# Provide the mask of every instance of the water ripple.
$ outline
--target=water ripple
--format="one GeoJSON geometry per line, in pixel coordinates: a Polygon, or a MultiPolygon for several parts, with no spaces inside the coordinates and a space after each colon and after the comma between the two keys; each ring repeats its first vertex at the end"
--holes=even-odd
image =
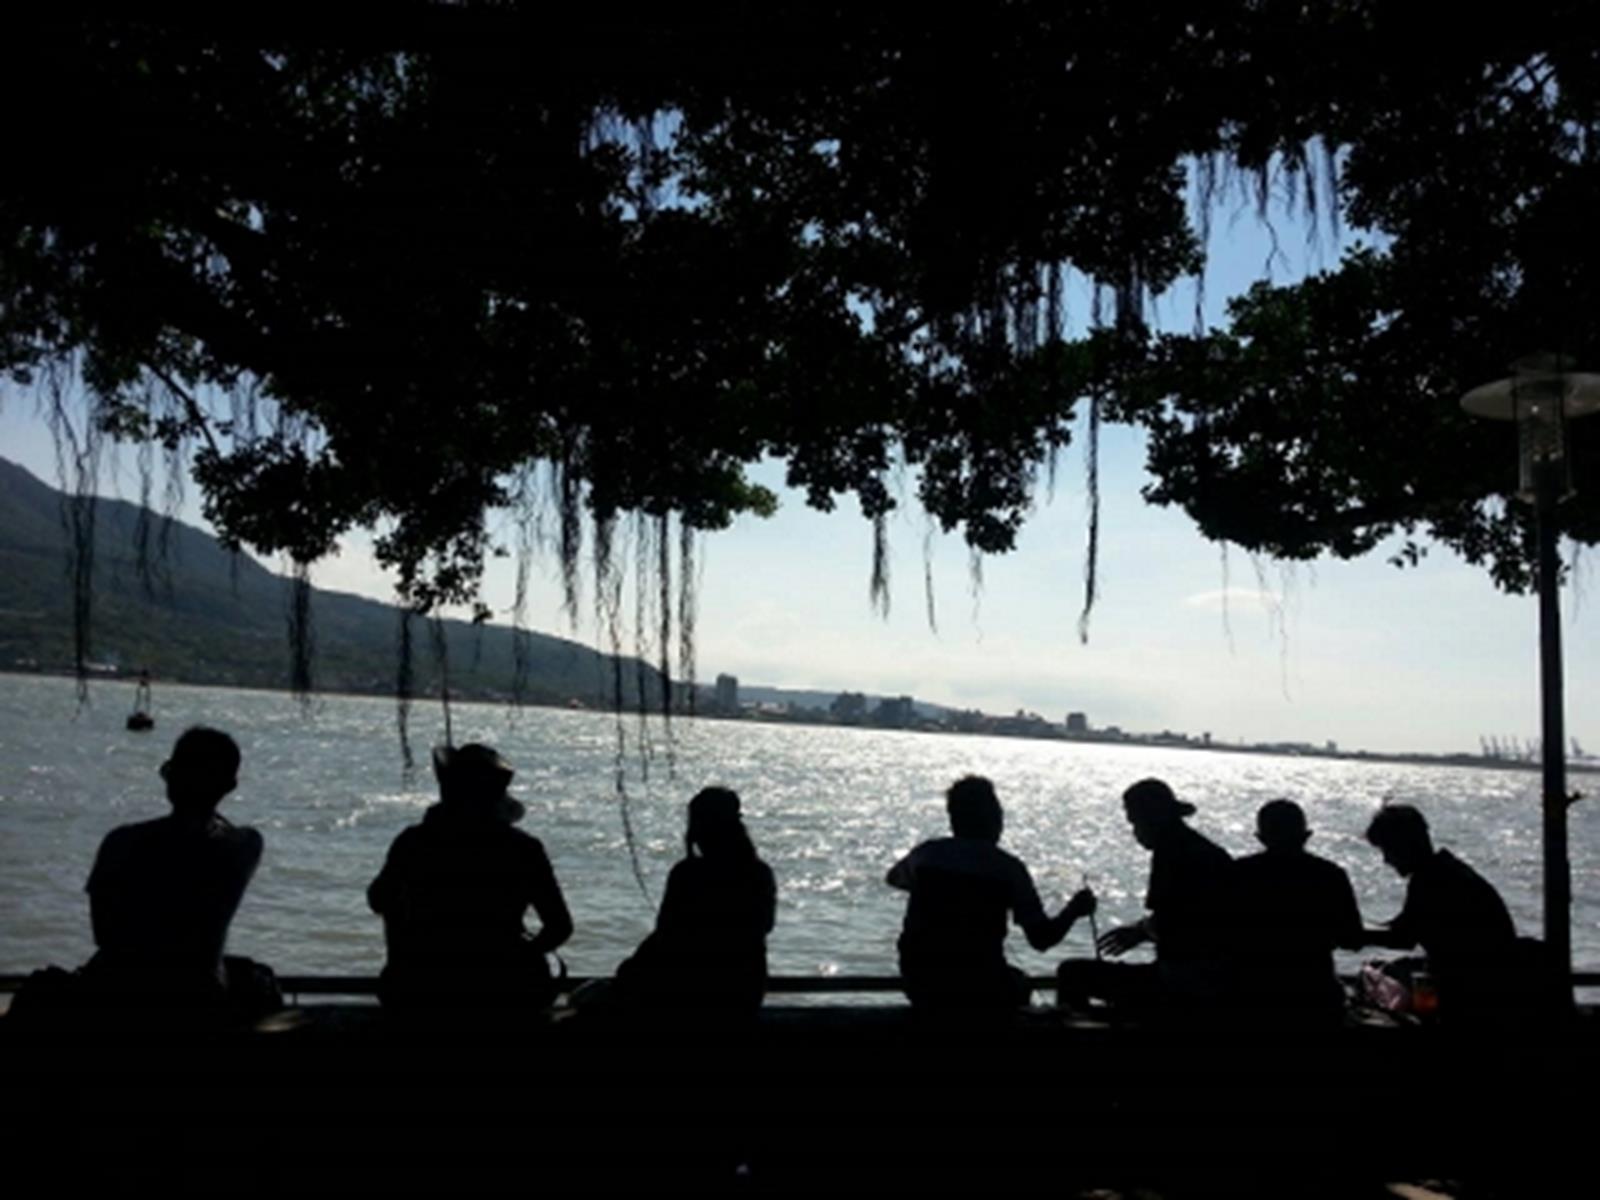
{"type": "MultiPolygon", "coordinates": [[[[681,853],[685,803],[697,788],[718,782],[741,792],[750,830],[780,882],[779,922],[769,942],[773,969],[793,973],[890,972],[905,898],[882,882],[888,866],[921,839],[945,833],[942,792],[959,774],[982,773],[994,779],[1006,809],[1005,845],[1029,864],[1047,904],[1059,903],[1089,876],[1101,898],[1100,928],[1141,914],[1148,859],[1129,835],[1118,801],[1122,789],[1141,776],[1162,776],[1198,807],[1195,826],[1239,855],[1254,851],[1253,813],[1264,800],[1286,795],[1304,805],[1316,835],[1312,848],[1349,869],[1369,921],[1397,913],[1404,887],[1363,838],[1366,823],[1384,796],[1416,804],[1428,814],[1439,838],[1496,882],[1523,931],[1535,932],[1541,919],[1539,781],[1535,774],[1075,744],[697,721],[673,722],[673,775],[666,772],[658,724],[648,780],[640,776],[636,720],[628,718],[627,810],[650,898],[635,881],[614,782],[616,727],[609,715],[528,709],[511,719],[497,706],[459,705],[456,738],[490,740],[520,769],[513,789],[529,809],[522,826],[544,840],[573,910],[578,932],[563,954],[574,973],[611,971],[649,930],[667,873],[681,853]]],[[[390,841],[434,799],[431,774],[402,770],[389,702],[326,696],[308,710],[271,693],[171,687],[160,690],[157,735],[130,735],[121,727],[128,700],[119,684],[96,684],[94,705],[75,718],[69,681],[0,676],[0,972],[81,962],[91,949],[83,884],[100,839],[113,825],[165,812],[157,769],[177,731],[198,720],[231,730],[245,753],[239,789],[224,811],[265,832],[267,853],[236,920],[229,948],[270,961],[282,972],[369,972],[382,962],[382,927],[364,899],[390,841]]],[[[1600,806],[1573,809],[1574,943],[1578,962],[1600,967],[1600,806]]],[[[1088,952],[1088,932],[1080,928],[1061,951],[1041,956],[1013,936],[1008,950],[1019,967],[1047,973],[1062,954],[1088,952]]],[[[443,737],[437,713],[422,707],[412,737],[419,748],[443,737]]]]}

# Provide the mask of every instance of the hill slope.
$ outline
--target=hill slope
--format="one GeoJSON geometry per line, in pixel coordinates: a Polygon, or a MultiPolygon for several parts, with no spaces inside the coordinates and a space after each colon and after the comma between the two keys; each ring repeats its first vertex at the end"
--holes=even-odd
{"type": "MultiPolygon", "coordinates": [[[[137,547],[141,509],[127,501],[100,499],[95,506],[95,541],[90,659],[132,671],[148,668],[154,677],[200,683],[287,688],[291,677],[287,623],[290,583],[245,555],[233,556],[204,531],[175,521],[159,538],[161,518],[145,511],[151,548],[142,572],[137,547]]],[[[0,669],[69,670],[73,661],[72,596],[62,494],[15,464],[0,457],[0,669]]],[[[317,688],[338,691],[388,692],[395,688],[399,609],[364,597],[313,589],[311,605],[317,688]]],[[[526,631],[521,636],[526,670],[522,695],[531,702],[609,705],[613,659],[571,640],[526,631]]],[[[517,677],[512,630],[506,626],[445,622],[452,693],[464,697],[500,698],[512,695],[517,677]]],[[[435,662],[426,625],[413,623],[415,687],[421,693],[437,688],[435,662]]],[[[634,704],[642,665],[624,659],[625,703],[634,704]]],[[[646,697],[657,704],[661,676],[644,665],[646,697]]]]}

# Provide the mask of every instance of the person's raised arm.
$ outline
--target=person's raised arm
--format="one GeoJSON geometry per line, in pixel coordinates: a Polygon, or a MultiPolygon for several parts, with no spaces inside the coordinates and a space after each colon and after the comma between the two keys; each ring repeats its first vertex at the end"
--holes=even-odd
{"type": "Polygon", "coordinates": [[[1019,921],[1030,945],[1037,951],[1047,951],[1058,944],[1066,937],[1077,920],[1094,912],[1097,906],[1097,899],[1089,888],[1083,888],[1074,894],[1060,912],[1053,917],[1046,917],[1041,908],[1033,919],[1027,922],[1019,921]]]}

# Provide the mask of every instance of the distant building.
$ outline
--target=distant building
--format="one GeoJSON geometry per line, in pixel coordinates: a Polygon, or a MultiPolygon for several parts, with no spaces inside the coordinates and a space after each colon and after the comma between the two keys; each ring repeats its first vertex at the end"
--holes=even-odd
{"type": "Polygon", "coordinates": [[[737,677],[727,674],[718,674],[715,683],[715,705],[718,710],[725,713],[737,713],[739,709],[739,685],[737,677]]]}
{"type": "Polygon", "coordinates": [[[1071,712],[1067,714],[1065,724],[1068,734],[1083,734],[1089,732],[1089,725],[1085,712],[1071,712]]]}
{"type": "Polygon", "coordinates": [[[950,713],[950,726],[959,733],[982,733],[990,731],[993,726],[993,719],[979,710],[973,709],[950,713]]]}
{"type": "Polygon", "coordinates": [[[905,728],[914,723],[916,714],[912,696],[902,696],[894,699],[884,698],[874,710],[872,716],[873,723],[881,726],[893,728],[905,728]]]}
{"type": "Polygon", "coordinates": [[[859,692],[845,692],[839,694],[830,705],[829,712],[834,719],[842,723],[859,723],[865,719],[867,708],[866,696],[859,692]]]}

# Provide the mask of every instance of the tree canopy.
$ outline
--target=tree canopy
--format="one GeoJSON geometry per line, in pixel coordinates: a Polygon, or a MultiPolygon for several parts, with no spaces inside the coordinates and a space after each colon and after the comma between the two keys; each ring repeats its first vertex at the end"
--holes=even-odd
{"type": "MultiPolygon", "coordinates": [[[[27,388],[80,383],[98,430],[151,445],[191,446],[206,514],[226,540],[311,563],[353,527],[371,527],[414,609],[476,599],[494,507],[548,511],[570,580],[590,521],[602,577],[619,516],[641,520],[667,609],[673,542],[775,504],[747,469],[772,457],[818,509],[851,494],[878,528],[896,501],[889,474],[906,464],[922,507],[979,553],[1009,550],[1045,472],[1079,426],[1121,421],[1149,431],[1150,501],[1182,506],[1205,535],[1277,557],[1358,556],[1395,532],[1441,540],[1515,589],[1530,582],[1528,516],[1498,501],[1515,476],[1509,438],[1460,414],[1456,398],[1536,348],[1599,364],[1600,49],[1585,5],[1529,0],[1509,23],[1441,30],[1433,13],[1377,0],[991,4],[968,9],[864,3],[600,7],[404,1],[383,6],[266,6],[242,22],[176,8],[39,5],[14,18],[0,82],[9,182],[0,192],[0,370],[27,388]],[[1146,301],[1203,269],[1210,194],[1232,185],[1267,201],[1286,186],[1318,217],[1372,233],[1333,268],[1290,287],[1259,286],[1232,304],[1228,327],[1173,336],[1147,327],[1146,301]],[[1095,290],[1095,328],[1073,336],[1064,300],[1075,277],[1095,290]]],[[[1591,489],[1561,509],[1568,536],[1600,539],[1600,495],[1591,489]]],[[[1575,427],[1578,478],[1593,474],[1600,433],[1575,427]]]]}

